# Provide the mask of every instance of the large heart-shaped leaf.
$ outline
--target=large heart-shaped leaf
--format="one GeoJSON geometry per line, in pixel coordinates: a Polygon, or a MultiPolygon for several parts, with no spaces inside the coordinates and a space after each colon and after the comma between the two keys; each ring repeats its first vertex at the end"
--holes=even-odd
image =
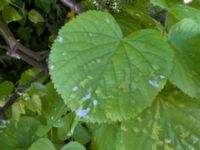
{"type": "Polygon", "coordinates": [[[138,117],[132,120],[123,122],[118,124],[109,124],[99,125],[91,128],[93,132],[93,149],[98,150],[150,150],[154,149],[161,150],[171,150],[200,149],[200,101],[192,99],[181,92],[177,90],[171,89],[170,88],[163,92],[159,95],[151,107],[142,112],[138,117]]]}
{"type": "Polygon", "coordinates": [[[171,29],[169,33],[169,41],[172,45],[174,47],[174,51],[175,55],[174,67],[170,80],[181,89],[186,93],[193,97],[199,98],[200,96],[200,70],[199,65],[200,67],[200,50],[199,52],[200,46],[200,28],[199,23],[198,23],[191,19],[185,19],[180,22],[174,25],[171,29]]]}
{"type": "Polygon", "coordinates": [[[112,121],[128,119],[134,117],[148,106],[150,106],[154,98],[163,87],[172,68],[172,52],[162,35],[162,34],[153,30],[143,30],[133,33],[126,37],[123,37],[121,30],[115,20],[109,13],[94,11],[89,11],[79,16],[68,23],[60,30],[59,35],[53,46],[49,61],[49,67],[52,80],[56,89],[61,95],[66,103],[72,110],[76,111],[77,116],[91,122],[98,122],[112,120],[112,121]]]}

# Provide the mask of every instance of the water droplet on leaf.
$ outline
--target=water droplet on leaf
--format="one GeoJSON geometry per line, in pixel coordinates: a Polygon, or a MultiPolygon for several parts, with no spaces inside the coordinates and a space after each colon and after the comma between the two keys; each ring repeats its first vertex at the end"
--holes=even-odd
{"type": "Polygon", "coordinates": [[[93,94],[90,93],[86,94],[83,98],[82,97],[83,101],[85,101],[91,98],[93,96],[91,95],[93,94]]]}
{"type": "Polygon", "coordinates": [[[73,90],[74,92],[78,90],[79,89],[78,86],[73,86],[72,88],[72,92],[73,90]]]}
{"type": "Polygon", "coordinates": [[[55,69],[55,65],[50,65],[49,69],[50,67],[50,70],[54,70],[55,69]]]}
{"type": "Polygon", "coordinates": [[[167,78],[163,75],[158,76],[161,78],[159,79],[163,79],[167,78]]]}
{"type": "Polygon", "coordinates": [[[90,110],[88,107],[87,109],[77,110],[76,113],[77,116],[85,118],[90,110]]]}
{"type": "Polygon", "coordinates": [[[95,107],[98,103],[98,101],[97,100],[93,100],[93,104],[95,107]]]}
{"type": "Polygon", "coordinates": [[[159,86],[160,86],[156,80],[150,80],[148,81],[151,86],[155,88],[159,88],[159,86]]]}
{"type": "Polygon", "coordinates": [[[59,36],[58,35],[57,40],[58,42],[62,43],[64,41],[63,37],[59,36]]]}

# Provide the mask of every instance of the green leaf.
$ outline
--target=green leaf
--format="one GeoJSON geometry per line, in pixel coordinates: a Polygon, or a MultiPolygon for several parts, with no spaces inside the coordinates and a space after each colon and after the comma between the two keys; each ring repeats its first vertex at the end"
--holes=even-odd
{"type": "Polygon", "coordinates": [[[170,8],[168,7],[173,6],[177,4],[183,4],[183,0],[150,0],[151,3],[155,5],[159,6],[163,8],[170,8]]]}
{"type": "Polygon", "coordinates": [[[137,118],[117,124],[118,123],[99,125],[93,128],[93,149],[98,150],[149,150],[155,149],[160,150],[175,150],[196,149],[200,149],[200,101],[191,98],[185,95],[181,91],[175,90],[173,86],[172,89],[167,89],[159,95],[151,107],[142,112],[137,118]]]}
{"type": "Polygon", "coordinates": [[[34,112],[38,112],[36,113],[41,114],[41,109],[42,109],[40,96],[38,95],[33,95],[32,94],[31,99],[28,100],[25,104],[28,109],[34,112]]]}
{"type": "Polygon", "coordinates": [[[29,82],[39,73],[39,69],[35,68],[30,68],[32,69],[28,69],[21,74],[19,82],[21,85],[25,84],[29,82]]]}
{"type": "Polygon", "coordinates": [[[3,150],[25,150],[38,138],[35,133],[39,124],[40,124],[38,121],[33,118],[29,117],[22,117],[17,124],[15,121],[11,121],[11,122],[5,130],[1,133],[0,134],[0,149],[3,150]]]}
{"type": "Polygon", "coordinates": [[[168,38],[174,49],[175,56],[174,59],[174,66],[172,74],[170,78],[171,82],[177,86],[182,90],[189,95],[193,97],[200,98],[200,76],[199,78],[200,70],[199,66],[200,64],[200,58],[199,60],[200,53],[199,48],[200,50],[200,30],[199,23],[191,19],[185,19],[180,22],[174,25],[171,29],[169,33],[169,37],[168,38]]]}
{"type": "Polygon", "coordinates": [[[64,121],[64,125],[61,127],[57,129],[58,138],[61,140],[66,140],[68,138],[69,132],[70,134],[72,127],[73,129],[74,117],[75,119],[74,113],[69,113],[67,114],[63,117],[64,121]]]}
{"type": "Polygon", "coordinates": [[[47,138],[41,138],[39,139],[31,145],[31,147],[27,150],[56,150],[52,142],[47,138]]]}
{"type": "Polygon", "coordinates": [[[36,24],[37,23],[46,21],[44,19],[39,12],[33,9],[28,12],[28,16],[29,20],[36,24]]]}
{"type": "Polygon", "coordinates": [[[12,105],[12,118],[14,118],[17,122],[19,120],[21,115],[26,113],[25,110],[25,105],[23,101],[19,101],[15,103],[12,105]]]}
{"type": "Polygon", "coordinates": [[[76,111],[77,116],[91,122],[113,121],[133,118],[151,104],[154,98],[163,87],[172,69],[172,52],[162,35],[162,34],[153,30],[143,30],[133,33],[128,36],[123,38],[121,30],[112,16],[106,12],[88,11],[69,22],[60,30],[59,35],[52,48],[49,60],[49,66],[51,77],[55,87],[66,103],[73,111],[76,111]]]}
{"type": "Polygon", "coordinates": [[[67,144],[60,149],[61,150],[87,150],[83,147],[85,146],[83,146],[77,142],[71,142],[67,144]]]}
{"type": "Polygon", "coordinates": [[[141,29],[141,23],[131,16],[126,12],[122,12],[118,13],[114,16],[116,20],[119,24],[122,30],[124,35],[127,35],[133,32],[134,31],[141,29]]]}
{"type": "Polygon", "coordinates": [[[16,9],[9,5],[6,5],[3,10],[2,13],[3,18],[6,22],[7,24],[14,21],[18,21],[22,19],[21,15],[20,15],[16,9]]]}
{"type": "Polygon", "coordinates": [[[2,11],[7,4],[8,6],[8,4],[7,0],[1,0],[0,3],[0,11],[2,11]]]}
{"type": "Polygon", "coordinates": [[[35,1],[35,5],[40,8],[43,9],[47,14],[49,12],[52,4],[55,5],[56,1],[57,0],[33,0],[35,1]]]}
{"type": "Polygon", "coordinates": [[[80,124],[75,128],[73,135],[72,134],[72,138],[76,139],[74,140],[84,145],[88,143],[91,139],[91,136],[87,128],[80,124]]]}
{"type": "Polygon", "coordinates": [[[0,84],[0,97],[3,96],[7,96],[12,92],[14,88],[14,84],[12,82],[8,81],[4,81],[4,82],[0,84]]]}
{"type": "Polygon", "coordinates": [[[187,6],[183,5],[176,5],[178,6],[174,6],[169,9],[170,14],[172,14],[175,18],[179,20],[179,21],[186,18],[191,18],[199,22],[200,24],[200,10],[187,6]]]}
{"type": "Polygon", "coordinates": [[[37,132],[36,133],[37,135],[41,137],[45,135],[49,132],[52,127],[50,126],[40,125],[38,128],[37,132]]]}
{"type": "Polygon", "coordinates": [[[46,84],[47,92],[44,96],[41,97],[42,105],[42,113],[45,117],[47,119],[47,123],[49,126],[60,127],[64,125],[64,120],[63,122],[62,116],[66,111],[66,106],[65,106],[63,101],[59,95],[56,92],[52,84],[50,83],[46,84]]]}

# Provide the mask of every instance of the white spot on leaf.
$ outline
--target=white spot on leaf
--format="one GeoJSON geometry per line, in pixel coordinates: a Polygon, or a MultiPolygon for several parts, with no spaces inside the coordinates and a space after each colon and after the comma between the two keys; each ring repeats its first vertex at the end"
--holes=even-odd
{"type": "Polygon", "coordinates": [[[91,98],[93,96],[91,95],[93,94],[90,93],[86,94],[83,98],[82,97],[83,101],[85,101],[91,98]]]}
{"type": "Polygon", "coordinates": [[[160,86],[156,80],[150,80],[148,81],[151,86],[155,88],[159,88],[159,86],[160,86]]]}
{"type": "Polygon", "coordinates": [[[88,107],[87,109],[77,110],[76,113],[77,116],[85,118],[90,110],[88,107]]]}
{"type": "Polygon", "coordinates": [[[57,40],[58,42],[62,43],[64,41],[63,37],[59,36],[58,35],[57,40]]]}
{"type": "Polygon", "coordinates": [[[98,103],[98,101],[97,100],[93,100],[93,102],[92,102],[95,107],[98,103]]]}
{"type": "Polygon", "coordinates": [[[49,69],[50,67],[50,70],[54,70],[55,69],[55,65],[50,65],[49,69]]]}
{"type": "Polygon", "coordinates": [[[77,86],[73,86],[72,88],[72,92],[73,90],[74,92],[78,90],[80,88],[77,86]]]}
{"type": "Polygon", "coordinates": [[[160,79],[165,79],[166,77],[164,75],[160,75],[160,79]]]}

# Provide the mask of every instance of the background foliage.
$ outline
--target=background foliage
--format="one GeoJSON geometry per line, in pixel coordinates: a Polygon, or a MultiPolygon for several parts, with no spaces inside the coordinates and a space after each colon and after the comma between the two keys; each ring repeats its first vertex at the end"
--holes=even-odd
{"type": "Polygon", "coordinates": [[[55,0],[0,0],[0,34],[0,77],[0,150],[21,150],[25,149],[36,150],[41,149],[58,150],[116,150],[167,149],[200,149],[200,105],[199,100],[200,96],[200,69],[199,46],[200,22],[200,1],[194,1],[186,4],[181,0],[89,0],[83,1],[55,0]]]}

